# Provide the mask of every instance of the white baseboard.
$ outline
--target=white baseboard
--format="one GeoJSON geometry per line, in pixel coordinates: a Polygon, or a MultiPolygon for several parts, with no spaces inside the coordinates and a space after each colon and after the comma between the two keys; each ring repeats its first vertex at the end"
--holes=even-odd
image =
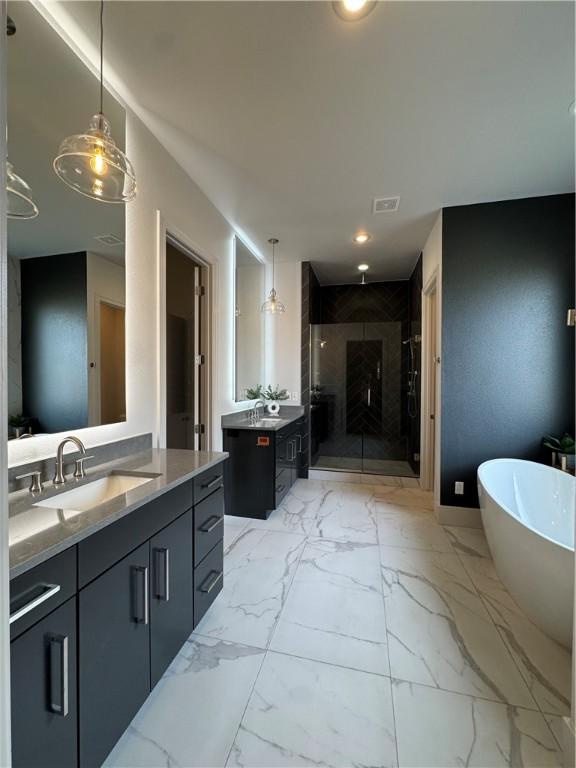
{"type": "Polygon", "coordinates": [[[564,768],[573,768],[576,763],[576,731],[574,723],[567,717],[562,719],[563,729],[563,742],[562,746],[563,750],[563,762],[562,764],[564,768]]]}
{"type": "Polygon", "coordinates": [[[481,514],[480,509],[443,505],[435,505],[435,511],[436,517],[439,523],[443,525],[482,528],[481,514]]]}

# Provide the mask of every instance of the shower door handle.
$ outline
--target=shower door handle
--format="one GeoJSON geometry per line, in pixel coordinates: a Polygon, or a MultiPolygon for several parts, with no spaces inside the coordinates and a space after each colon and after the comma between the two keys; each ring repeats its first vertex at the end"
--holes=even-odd
{"type": "Polygon", "coordinates": [[[367,390],[367,406],[370,407],[371,407],[371,390],[370,386],[367,390]]]}

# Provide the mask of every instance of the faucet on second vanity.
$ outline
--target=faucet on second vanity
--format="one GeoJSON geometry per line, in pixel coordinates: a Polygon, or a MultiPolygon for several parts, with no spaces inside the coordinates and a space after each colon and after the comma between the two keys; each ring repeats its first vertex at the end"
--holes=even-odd
{"type": "Polygon", "coordinates": [[[58,445],[55,467],[55,474],[53,480],[54,486],[66,483],[66,477],[63,470],[64,454],[64,447],[70,442],[74,444],[82,454],[82,458],[76,460],[76,469],[73,476],[79,478],[84,477],[84,462],[88,457],[85,456],[86,450],[84,445],[81,440],[74,436],[68,436],[58,445]]]}

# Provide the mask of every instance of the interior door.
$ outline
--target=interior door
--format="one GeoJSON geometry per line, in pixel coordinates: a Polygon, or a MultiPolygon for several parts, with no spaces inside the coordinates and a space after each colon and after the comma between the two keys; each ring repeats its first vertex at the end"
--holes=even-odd
{"type": "Polygon", "coordinates": [[[200,318],[201,280],[200,267],[189,257],[168,243],[166,254],[166,447],[193,450],[199,448],[199,438],[195,426],[200,424],[200,349],[201,337],[200,318]]]}

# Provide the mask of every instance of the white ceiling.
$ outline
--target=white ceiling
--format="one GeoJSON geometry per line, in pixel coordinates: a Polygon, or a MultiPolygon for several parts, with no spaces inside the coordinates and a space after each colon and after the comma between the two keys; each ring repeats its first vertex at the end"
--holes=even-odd
{"type": "MultiPolygon", "coordinates": [[[[268,236],[280,237],[278,259],[312,260],[323,283],[357,280],[356,263],[369,261],[371,279],[403,279],[410,274],[438,210],[444,206],[572,191],[574,186],[574,119],[568,108],[574,97],[574,4],[567,2],[380,2],[366,19],[350,24],[339,19],[328,2],[115,2],[106,7],[106,57],[146,116],[151,129],[223,213],[265,255],[268,236]],[[371,215],[372,197],[401,195],[400,210],[394,214],[371,215]],[[350,240],[357,229],[368,229],[374,239],[361,249],[350,240]]],[[[92,2],[70,2],[65,8],[95,40],[97,32],[97,6],[92,2]]]]}

